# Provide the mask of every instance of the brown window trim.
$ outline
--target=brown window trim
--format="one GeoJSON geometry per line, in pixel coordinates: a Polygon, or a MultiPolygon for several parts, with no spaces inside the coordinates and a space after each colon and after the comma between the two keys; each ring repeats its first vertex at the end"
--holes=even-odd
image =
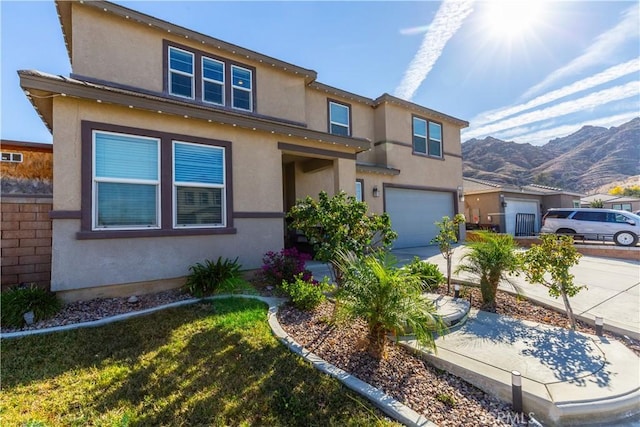
{"type": "Polygon", "coordinates": [[[434,120],[429,119],[425,117],[412,114],[411,140],[412,154],[417,156],[426,157],[432,159],[441,160],[445,160],[444,141],[444,127],[442,123],[434,120]],[[415,134],[414,129],[414,118],[422,120],[426,122],[426,153],[423,153],[415,151],[415,146],[413,140],[415,134]],[[441,131],[441,139],[440,143],[441,149],[441,155],[439,156],[429,155],[429,143],[430,139],[429,130],[429,122],[440,125],[441,131]]]}
{"type": "Polygon", "coordinates": [[[236,234],[233,222],[232,150],[231,142],[203,138],[144,129],[87,121],[81,121],[82,146],[81,169],[81,231],[76,234],[77,239],[122,238],[222,234],[236,234]],[[121,230],[92,230],[92,192],[93,138],[92,134],[95,130],[121,133],[146,137],[158,138],[160,142],[161,169],[160,184],[161,223],[159,229],[121,230]],[[172,145],[174,140],[221,147],[225,147],[225,181],[226,213],[227,223],[225,227],[215,228],[173,228],[173,176],[172,145]]]}
{"type": "Polygon", "coordinates": [[[352,105],[348,103],[336,100],[337,99],[327,98],[327,132],[332,135],[331,128],[331,117],[330,104],[333,103],[338,104],[344,106],[348,108],[349,115],[348,134],[347,136],[350,137],[352,136],[352,105]]]}
{"type": "Polygon", "coordinates": [[[208,105],[226,108],[233,111],[246,112],[257,112],[256,81],[256,68],[233,60],[215,55],[208,52],[193,48],[163,39],[163,95],[174,99],[178,99],[200,105],[208,105]],[[187,98],[170,94],[169,87],[169,81],[168,52],[169,46],[192,53],[194,56],[194,99],[187,98]],[[225,80],[224,83],[224,99],[225,101],[224,106],[203,101],[202,96],[202,57],[210,58],[224,63],[225,80]],[[252,74],[252,106],[251,110],[247,110],[234,108],[231,103],[232,97],[231,66],[233,65],[250,70],[252,74]]]}

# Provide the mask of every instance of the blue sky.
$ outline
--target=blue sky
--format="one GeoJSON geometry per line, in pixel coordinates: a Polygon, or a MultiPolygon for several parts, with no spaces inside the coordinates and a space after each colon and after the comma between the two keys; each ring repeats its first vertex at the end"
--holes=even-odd
{"type": "MultiPolygon", "coordinates": [[[[318,72],[318,81],[358,94],[374,98],[386,92],[470,122],[470,127],[463,131],[462,140],[488,136],[540,145],[554,138],[568,135],[586,124],[609,127],[618,125],[640,115],[640,3],[636,1],[461,1],[431,2],[311,2],[115,1],[122,5],[206,34],[318,72]]],[[[1,55],[1,111],[0,134],[3,139],[51,142],[51,136],[19,87],[16,69],[35,69],[54,74],[68,75],[71,71],[53,1],[0,1],[1,55]]]]}

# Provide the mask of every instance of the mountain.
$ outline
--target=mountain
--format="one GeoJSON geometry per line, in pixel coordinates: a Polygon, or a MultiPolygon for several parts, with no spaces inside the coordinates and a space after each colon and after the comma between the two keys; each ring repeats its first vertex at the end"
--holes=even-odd
{"type": "Polygon", "coordinates": [[[562,188],[570,191],[589,192],[595,188],[616,181],[640,174],[640,116],[620,126],[608,128],[589,126],[585,126],[569,136],[554,139],[541,146],[504,141],[491,137],[469,140],[462,144],[463,166],[463,176],[516,185],[534,183],[562,188]]]}

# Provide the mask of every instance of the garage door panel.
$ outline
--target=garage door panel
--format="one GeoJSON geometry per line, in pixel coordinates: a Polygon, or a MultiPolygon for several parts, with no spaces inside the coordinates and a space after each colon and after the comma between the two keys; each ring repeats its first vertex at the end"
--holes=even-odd
{"type": "Polygon", "coordinates": [[[392,227],[398,234],[398,238],[394,244],[395,248],[415,247],[429,245],[432,239],[437,235],[439,230],[433,222],[441,220],[443,216],[454,217],[454,195],[450,192],[444,192],[396,188],[386,188],[385,193],[385,201],[386,211],[391,219],[392,227]]]}

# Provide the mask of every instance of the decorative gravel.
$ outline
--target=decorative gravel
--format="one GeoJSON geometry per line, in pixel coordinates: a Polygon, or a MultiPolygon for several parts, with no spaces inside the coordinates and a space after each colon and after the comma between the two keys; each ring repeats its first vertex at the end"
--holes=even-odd
{"type": "Polygon", "coordinates": [[[278,320],[287,333],[303,346],[328,362],[352,374],[358,378],[376,387],[415,410],[423,414],[432,421],[440,426],[494,426],[527,425],[527,421],[511,411],[511,405],[501,401],[445,371],[439,370],[401,347],[389,343],[386,360],[378,360],[369,355],[365,348],[367,328],[364,322],[357,321],[344,326],[334,326],[330,321],[333,311],[333,303],[325,302],[312,312],[302,312],[288,305],[281,308],[278,313],[278,320]],[[516,421],[524,421],[521,425],[516,421]]]}
{"type": "Polygon", "coordinates": [[[137,302],[129,302],[129,297],[113,298],[102,298],[85,301],[78,301],[64,305],[61,311],[51,318],[35,323],[30,326],[17,329],[2,326],[1,332],[14,332],[22,330],[26,330],[39,329],[98,320],[109,317],[134,311],[138,311],[163,305],[182,300],[193,298],[193,296],[180,290],[176,289],[152,294],[148,294],[136,296],[137,302]]]}
{"type": "MultiPolygon", "coordinates": [[[[389,345],[387,359],[379,361],[369,355],[365,349],[366,325],[360,320],[341,327],[332,325],[333,304],[327,301],[311,312],[302,312],[288,305],[282,306],[278,313],[278,318],[283,328],[299,343],[322,358],[383,391],[421,413],[440,426],[527,426],[527,420],[512,412],[510,404],[503,402],[456,377],[431,365],[399,346],[389,345]]],[[[158,293],[137,296],[137,302],[129,302],[129,298],[104,298],[67,304],[56,316],[20,330],[38,329],[96,320],[120,314],[142,310],[194,297],[180,290],[170,290],[158,293]]],[[[567,316],[540,306],[500,291],[497,295],[497,313],[503,315],[568,328],[567,316]]],[[[479,308],[481,302],[480,289],[463,288],[463,297],[471,300],[474,307],[479,308]]],[[[619,340],[640,355],[640,341],[605,333],[610,338],[619,340]]],[[[594,333],[592,326],[578,321],[578,331],[594,333]]],[[[272,295],[273,289],[256,284],[263,295],[272,295]]],[[[435,291],[446,295],[446,284],[435,291]]],[[[20,329],[3,328],[1,332],[13,332],[20,329]]]]}

